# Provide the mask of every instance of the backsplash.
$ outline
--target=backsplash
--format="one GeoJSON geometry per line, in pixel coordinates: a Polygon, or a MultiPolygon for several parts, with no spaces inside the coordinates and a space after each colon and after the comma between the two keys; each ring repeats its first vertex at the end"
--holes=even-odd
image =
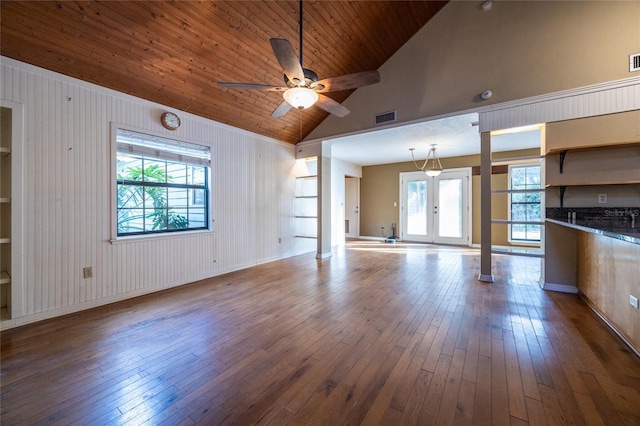
{"type": "Polygon", "coordinates": [[[546,218],[553,219],[561,221],[572,222],[571,215],[575,212],[575,223],[583,226],[601,229],[626,229],[630,230],[640,228],[640,207],[617,207],[595,208],[591,207],[589,208],[545,208],[546,218]]]}

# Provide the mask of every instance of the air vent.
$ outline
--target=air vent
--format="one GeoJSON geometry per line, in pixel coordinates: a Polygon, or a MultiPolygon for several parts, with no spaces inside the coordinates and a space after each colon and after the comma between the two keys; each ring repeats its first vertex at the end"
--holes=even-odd
{"type": "Polygon", "coordinates": [[[640,71],[640,53],[638,53],[629,56],[629,72],[631,72],[640,71]]]}
{"type": "Polygon", "coordinates": [[[387,112],[375,115],[375,124],[377,125],[396,121],[396,111],[390,111],[392,112],[387,112]]]}

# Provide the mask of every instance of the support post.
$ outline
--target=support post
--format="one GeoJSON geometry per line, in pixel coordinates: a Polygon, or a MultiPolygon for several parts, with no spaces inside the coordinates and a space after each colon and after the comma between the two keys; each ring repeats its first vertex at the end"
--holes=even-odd
{"type": "Polygon", "coordinates": [[[489,132],[482,132],[481,135],[481,229],[481,256],[479,280],[485,282],[494,282],[494,278],[492,272],[492,260],[491,256],[492,236],[492,225],[491,220],[492,216],[491,207],[492,196],[491,191],[491,136],[489,132]]]}
{"type": "Polygon", "coordinates": [[[317,157],[317,171],[318,177],[317,182],[318,188],[317,195],[318,193],[317,203],[318,212],[317,227],[317,250],[316,259],[323,259],[331,257],[331,165],[331,158],[322,155],[317,157]]]}

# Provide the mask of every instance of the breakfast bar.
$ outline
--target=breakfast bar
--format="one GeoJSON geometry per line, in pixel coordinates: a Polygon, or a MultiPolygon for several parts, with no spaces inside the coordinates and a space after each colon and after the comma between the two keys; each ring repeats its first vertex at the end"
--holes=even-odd
{"type": "Polygon", "coordinates": [[[600,220],[590,219],[583,210],[584,219],[580,220],[580,211],[576,212],[575,223],[572,215],[564,212],[551,211],[546,220],[548,237],[553,241],[547,241],[546,247],[555,246],[555,252],[547,252],[546,263],[547,281],[550,276],[575,286],[575,290],[590,307],[597,314],[626,342],[633,351],[640,356],[640,312],[638,308],[638,298],[640,298],[640,229],[636,227],[636,216],[640,209],[634,208],[607,209],[616,214],[600,220]],[[566,213],[563,218],[558,218],[562,213],[566,213]]]}

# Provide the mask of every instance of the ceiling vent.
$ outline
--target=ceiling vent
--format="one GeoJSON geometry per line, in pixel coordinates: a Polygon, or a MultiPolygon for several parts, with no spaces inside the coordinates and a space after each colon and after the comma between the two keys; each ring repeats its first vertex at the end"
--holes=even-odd
{"type": "Polygon", "coordinates": [[[390,111],[392,112],[387,112],[375,115],[375,124],[378,125],[396,121],[396,111],[390,111]]]}
{"type": "Polygon", "coordinates": [[[631,72],[640,71],[640,53],[638,53],[629,56],[629,72],[631,72]]]}

